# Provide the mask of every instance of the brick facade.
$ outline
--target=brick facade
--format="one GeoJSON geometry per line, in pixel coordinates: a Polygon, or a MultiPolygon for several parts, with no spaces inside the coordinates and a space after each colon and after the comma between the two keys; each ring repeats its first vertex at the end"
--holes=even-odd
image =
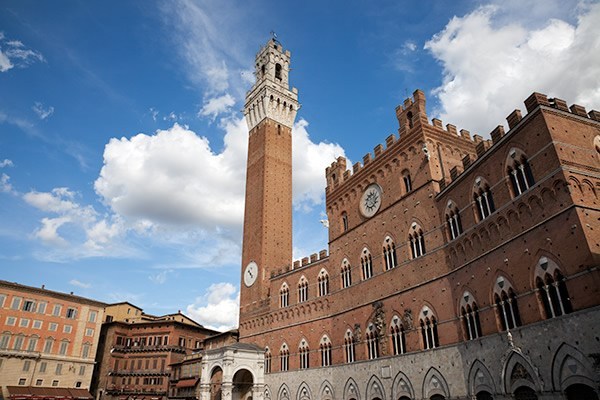
{"type": "MultiPolygon", "coordinates": [[[[600,289],[599,252],[600,124],[596,112],[575,105],[568,109],[565,102],[535,92],[525,102],[527,114],[514,110],[508,117],[508,132],[501,125],[491,132],[492,141],[428,118],[424,93],[418,90],[396,110],[400,137],[390,136],[349,170],[343,157],[327,168],[326,206],[329,222],[329,249],[298,261],[264,264],[257,285],[263,288],[259,299],[247,295],[255,290],[242,284],[240,312],[240,341],[266,348],[267,398],[280,399],[304,398],[383,399],[392,396],[394,379],[414,388],[409,398],[485,396],[485,391],[498,398],[534,391],[540,397],[561,398],[568,390],[575,399],[579,390],[598,390],[598,338],[587,334],[597,330],[600,289]],[[364,211],[364,193],[376,185],[379,199],[373,216],[364,211]],[[348,361],[348,341],[354,342],[353,360],[348,361]],[[475,375],[490,383],[477,389],[475,375]],[[565,373],[563,362],[579,366],[565,373]],[[338,394],[325,396],[324,386],[338,394]],[[544,332],[553,332],[556,337],[545,337],[544,332]]],[[[255,241],[244,235],[244,248],[255,246],[264,255],[277,250],[255,241]]],[[[265,193],[285,191],[275,182],[260,181],[265,193]]],[[[269,215],[268,205],[264,205],[261,213],[269,215]]],[[[257,195],[251,185],[246,191],[257,195]]],[[[290,234],[291,224],[283,228],[290,234]]]]}

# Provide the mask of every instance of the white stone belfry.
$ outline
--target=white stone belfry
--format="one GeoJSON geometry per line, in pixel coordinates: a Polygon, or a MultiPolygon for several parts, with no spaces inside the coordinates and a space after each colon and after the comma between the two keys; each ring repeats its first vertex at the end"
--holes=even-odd
{"type": "Polygon", "coordinates": [[[290,90],[288,78],[290,69],[290,62],[291,52],[283,50],[282,45],[273,38],[257,53],[255,69],[256,82],[247,94],[244,112],[248,127],[250,131],[264,119],[269,118],[285,126],[292,128],[298,109],[298,92],[295,87],[290,90]]]}
{"type": "Polygon", "coordinates": [[[202,358],[200,383],[197,395],[198,400],[218,399],[223,400],[263,400],[265,387],[264,380],[264,350],[255,345],[241,343],[237,343],[229,346],[205,351],[202,358]]]}

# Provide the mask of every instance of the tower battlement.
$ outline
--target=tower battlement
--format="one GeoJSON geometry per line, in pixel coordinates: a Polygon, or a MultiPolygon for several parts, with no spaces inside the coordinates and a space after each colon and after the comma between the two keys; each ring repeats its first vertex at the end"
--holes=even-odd
{"type": "Polygon", "coordinates": [[[404,103],[396,107],[396,115],[400,125],[398,139],[393,133],[386,138],[385,145],[379,144],[374,147],[373,153],[366,153],[361,162],[354,163],[351,170],[346,168],[347,161],[345,157],[340,157],[326,169],[327,184],[326,191],[328,195],[339,188],[352,186],[356,183],[353,178],[369,165],[374,164],[381,158],[387,155],[391,148],[401,144],[407,145],[414,140],[409,137],[412,129],[418,126],[434,128],[437,133],[441,133],[450,137],[453,141],[471,143],[475,148],[475,155],[463,155],[462,164],[452,172],[450,177],[445,177],[442,185],[447,184],[458,177],[471,163],[480,158],[509,132],[516,128],[520,122],[540,106],[554,109],[572,114],[579,117],[600,121],[600,112],[595,110],[586,112],[586,108],[580,105],[574,104],[569,107],[564,100],[556,98],[549,98],[544,94],[534,92],[524,102],[527,112],[524,117],[519,109],[514,110],[505,118],[510,131],[506,132],[503,125],[498,125],[489,134],[490,139],[484,139],[481,135],[475,134],[471,136],[471,132],[462,128],[459,132],[454,124],[446,124],[444,129],[443,121],[435,117],[429,124],[425,108],[426,101],[424,93],[420,90],[416,90],[411,98],[404,99],[404,103]]]}

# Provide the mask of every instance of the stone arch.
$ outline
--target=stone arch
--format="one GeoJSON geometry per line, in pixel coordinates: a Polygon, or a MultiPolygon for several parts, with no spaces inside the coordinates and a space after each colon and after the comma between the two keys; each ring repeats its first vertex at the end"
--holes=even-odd
{"type": "Polygon", "coordinates": [[[394,379],[392,386],[392,400],[400,399],[402,397],[407,397],[411,399],[415,399],[415,395],[413,387],[408,377],[402,372],[398,372],[398,373],[394,379]]]}
{"type": "Polygon", "coordinates": [[[289,389],[285,383],[280,386],[278,393],[277,400],[290,400],[290,393],[289,389]]]}
{"type": "Polygon", "coordinates": [[[596,384],[593,366],[585,355],[573,346],[563,342],[559,347],[555,354],[552,364],[552,383],[554,391],[560,391],[564,393],[569,386],[577,384],[581,384],[595,388],[596,384]]]}
{"type": "Polygon", "coordinates": [[[310,400],[313,398],[312,397],[309,385],[305,382],[302,382],[299,387],[297,392],[296,399],[299,400],[310,400]]]}
{"type": "Polygon", "coordinates": [[[447,382],[441,373],[435,368],[431,367],[426,374],[423,381],[422,390],[422,398],[427,399],[435,395],[442,396],[449,399],[450,395],[447,382]]]}
{"type": "Polygon", "coordinates": [[[526,359],[519,353],[513,350],[506,361],[502,371],[502,378],[504,393],[509,394],[514,393],[516,389],[523,387],[529,388],[537,392],[541,392],[541,387],[539,378],[537,372],[527,359],[526,359]]]}
{"type": "Polygon", "coordinates": [[[209,391],[211,400],[221,400],[222,395],[223,369],[218,363],[213,365],[210,369],[210,386],[209,391]]]}
{"type": "Polygon", "coordinates": [[[252,399],[252,393],[253,387],[256,382],[254,375],[246,366],[241,366],[237,368],[233,374],[232,382],[233,386],[233,392],[234,396],[231,398],[238,400],[248,400],[252,399]]]}
{"type": "Polygon", "coordinates": [[[264,394],[264,399],[267,400],[271,400],[271,393],[270,389],[268,385],[265,385],[264,394]]]}
{"type": "Polygon", "coordinates": [[[370,400],[375,399],[386,400],[385,395],[385,390],[382,383],[377,376],[373,375],[369,380],[367,384],[366,395],[365,399],[370,400]]]}
{"type": "Polygon", "coordinates": [[[495,386],[491,375],[489,371],[485,365],[479,360],[475,360],[472,365],[469,372],[468,385],[469,394],[473,399],[479,392],[483,391],[487,392],[491,394],[496,393],[495,386]]]}
{"type": "Polygon", "coordinates": [[[345,386],[344,387],[344,391],[343,400],[361,400],[359,391],[358,386],[354,380],[353,378],[349,378],[346,382],[345,386]]]}
{"type": "Polygon", "coordinates": [[[333,400],[335,399],[335,395],[332,388],[333,387],[326,379],[321,385],[320,389],[319,390],[320,395],[319,400],[333,400]]]}

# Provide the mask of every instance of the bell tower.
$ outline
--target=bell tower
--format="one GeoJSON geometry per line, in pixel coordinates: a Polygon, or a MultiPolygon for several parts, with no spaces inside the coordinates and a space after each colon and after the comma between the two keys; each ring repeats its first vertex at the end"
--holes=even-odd
{"type": "Polygon", "coordinates": [[[241,290],[240,299],[240,325],[246,319],[268,307],[269,287],[270,272],[292,263],[292,129],[298,108],[298,96],[296,88],[290,89],[288,79],[290,68],[290,52],[283,49],[280,43],[273,38],[269,40],[256,56],[255,69],[256,82],[247,94],[244,111],[249,131],[249,135],[243,236],[241,290]]]}

